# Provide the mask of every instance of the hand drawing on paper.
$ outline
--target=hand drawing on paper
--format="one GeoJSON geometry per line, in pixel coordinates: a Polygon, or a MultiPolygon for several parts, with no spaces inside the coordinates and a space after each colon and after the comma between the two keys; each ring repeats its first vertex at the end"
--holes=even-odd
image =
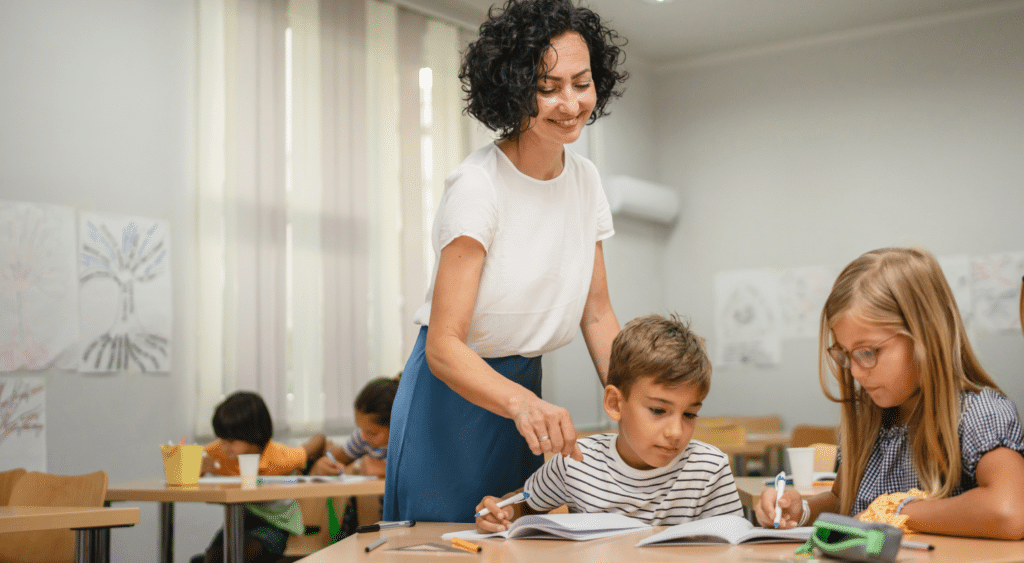
{"type": "MultiPolygon", "coordinates": [[[[169,337],[165,327],[151,327],[145,323],[139,297],[145,285],[155,283],[169,276],[166,233],[160,222],[153,221],[142,234],[138,226],[142,221],[130,220],[121,230],[120,238],[115,237],[109,225],[114,222],[96,216],[85,220],[80,255],[80,283],[83,289],[82,302],[86,304],[85,289],[101,280],[109,280],[116,284],[116,301],[107,304],[114,312],[113,321],[107,329],[82,347],[80,371],[110,371],[121,370],[164,371],[169,357],[169,337]]],[[[95,321],[83,317],[83,326],[95,321]]],[[[146,305],[156,305],[147,301],[146,305]]]]}
{"type": "Polygon", "coordinates": [[[6,376],[0,379],[0,471],[21,467],[31,471],[46,471],[45,438],[44,381],[42,377],[14,377],[6,376]]]}

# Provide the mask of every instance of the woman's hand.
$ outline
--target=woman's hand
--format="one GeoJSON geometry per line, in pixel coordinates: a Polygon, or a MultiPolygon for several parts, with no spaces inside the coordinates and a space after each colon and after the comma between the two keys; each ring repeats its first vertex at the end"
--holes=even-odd
{"type": "Polygon", "coordinates": [[[523,399],[513,406],[512,417],[518,430],[525,439],[532,452],[536,455],[548,453],[559,453],[564,456],[569,456],[578,461],[582,461],[582,454],[576,442],[576,433],[571,417],[566,409],[547,402],[531,394],[524,394],[523,399]]]}
{"type": "Polygon", "coordinates": [[[501,499],[497,497],[487,496],[476,506],[476,512],[479,512],[485,508],[491,513],[476,518],[477,530],[482,533],[488,533],[501,532],[507,530],[510,525],[514,515],[514,510],[511,506],[500,508],[496,505],[501,499]]]}
{"type": "MultiPolygon", "coordinates": [[[[801,494],[794,489],[788,489],[779,500],[778,504],[781,512],[780,529],[792,528],[797,526],[802,516],[803,510],[801,494]]],[[[759,524],[766,528],[774,528],[776,492],[774,488],[767,488],[762,493],[755,512],[759,524]]]]}

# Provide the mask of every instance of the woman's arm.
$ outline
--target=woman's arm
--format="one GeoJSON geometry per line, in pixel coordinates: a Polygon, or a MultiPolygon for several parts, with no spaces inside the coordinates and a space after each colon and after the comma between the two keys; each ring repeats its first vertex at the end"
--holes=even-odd
{"type": "Polygon", "coordinates": [[[432,373],[465,399],[491,412],[513,420],[534,454],[559,452],[581,460],[582,456],[575,442],[575,430],[568,411],[544,401],[531,391],[496,372],[466,344],[486,252],[482,245],[474,239],[464,236],[457,238],[442,249],[435,281],[425,351],[426,359],[432,373]]]}
{"type": "Polygon", "coordinates": [[[908,503],[900,513],[909,517],[907,524],[915,531],[938,534],[1017,540],[1024,538],[1024,457],[1020,453],[1005,447],[999,447],[983,455],[979,461],[976,470],[978,486],[954,497],[942,499],[915,501],[908,503]]]}
{"type": "Polygon", "coordinates": [[[620,332],[620,327],[612,307],[608,290],[602,242],[598,241],[596,245],[593,273],[588,295],[580,325],[583,336],[602,385],[606,385],[611,346],[615,336],[620,332]]]}

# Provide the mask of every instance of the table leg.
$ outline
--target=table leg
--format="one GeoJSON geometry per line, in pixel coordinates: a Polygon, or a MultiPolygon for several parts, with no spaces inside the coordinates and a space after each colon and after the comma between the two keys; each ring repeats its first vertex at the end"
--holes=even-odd
{"type": "Polygon", "coordinates": [[[244,563],[243,558],[244,536],[244,504],[236,504],[225,504],[225,524],[224,543],[225,563],[244,563]]]}
{"type": "Polygon", "coordinates": [[[75,558],[76,563],[89,563],[91,559],[91,551],[92,547],[91,542],[93,529],[75,529],[76,538],[75,545],[76,549],[75,558]]]}
{"type": "Polygon", "coordinates": [[[161,522],[160,539],[160,561],[163,563],[173,563],[174,541],[174,504],[170,502],[160,502],[160,518],[161,522]]]}
{"type": "MultiPolygon", "coordinates": [[[[110,559],[109,555],[110,549],[110,528],[95,529],[93,536],[92,560],[97,563],[109,563],[110,559]]],[[[110,507],[111,505],[109,501],[104,501],[104,507],[110,507]]]]}

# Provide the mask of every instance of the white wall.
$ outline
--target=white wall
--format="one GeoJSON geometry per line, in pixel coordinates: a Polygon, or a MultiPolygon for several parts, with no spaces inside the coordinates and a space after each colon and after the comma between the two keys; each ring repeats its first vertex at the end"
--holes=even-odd
{"type": "MultiPolygon", "coordinates": [[[[713,275],[723,270],[845,264],[867,250],[883,246],[920,245],[941,256],[1024,250],[1024,56],[1024,4],[1017,2],[1004,9],[817,43],[790,50],[766,50],[759,55],[673,70],[659,76],[654,105],[660,182],[681,185],[682,215],[668,245],[665,278],[668,308],[692,314],[697,330],[713,339],[713,275]]],[[[838,410],[822,396],[816,377],[816,343],[810,340],[784,342],[782,363],[771,369],[716,367],[711,395],[704,405],[706,414],[782,413],[785,424],[838,421],[838,410]]],[[[984,365],[1019,406],[1024,405],[1024,343],[1019,332],[977,336],[973,341],[984,365]]]]}
{"type": "MultiPolygon", "coordinates": [[[[195,11],[193,2],[154,0],[67,2],[40,0],[31,2],[0,1],[0,199],[60,204],[81,210],[146,216],[168,220],[171,228],[173,287],[173,352],[171,373],[140,375],[85,375],[74,372],[42,372],[46,380],[47,470],[70,475],[105,469],[112,484],[163,474],[158,444],[192,435],[195,391],[194,228],[195,11]]],[[[141,524],[112,532],[113,561],[156,561],[158,509],[156,503],[141,503],[141,524]]],[[[214,505],[178,505],[176,556],[180,561],[206,548],[223,515],[214,505]]]]}

